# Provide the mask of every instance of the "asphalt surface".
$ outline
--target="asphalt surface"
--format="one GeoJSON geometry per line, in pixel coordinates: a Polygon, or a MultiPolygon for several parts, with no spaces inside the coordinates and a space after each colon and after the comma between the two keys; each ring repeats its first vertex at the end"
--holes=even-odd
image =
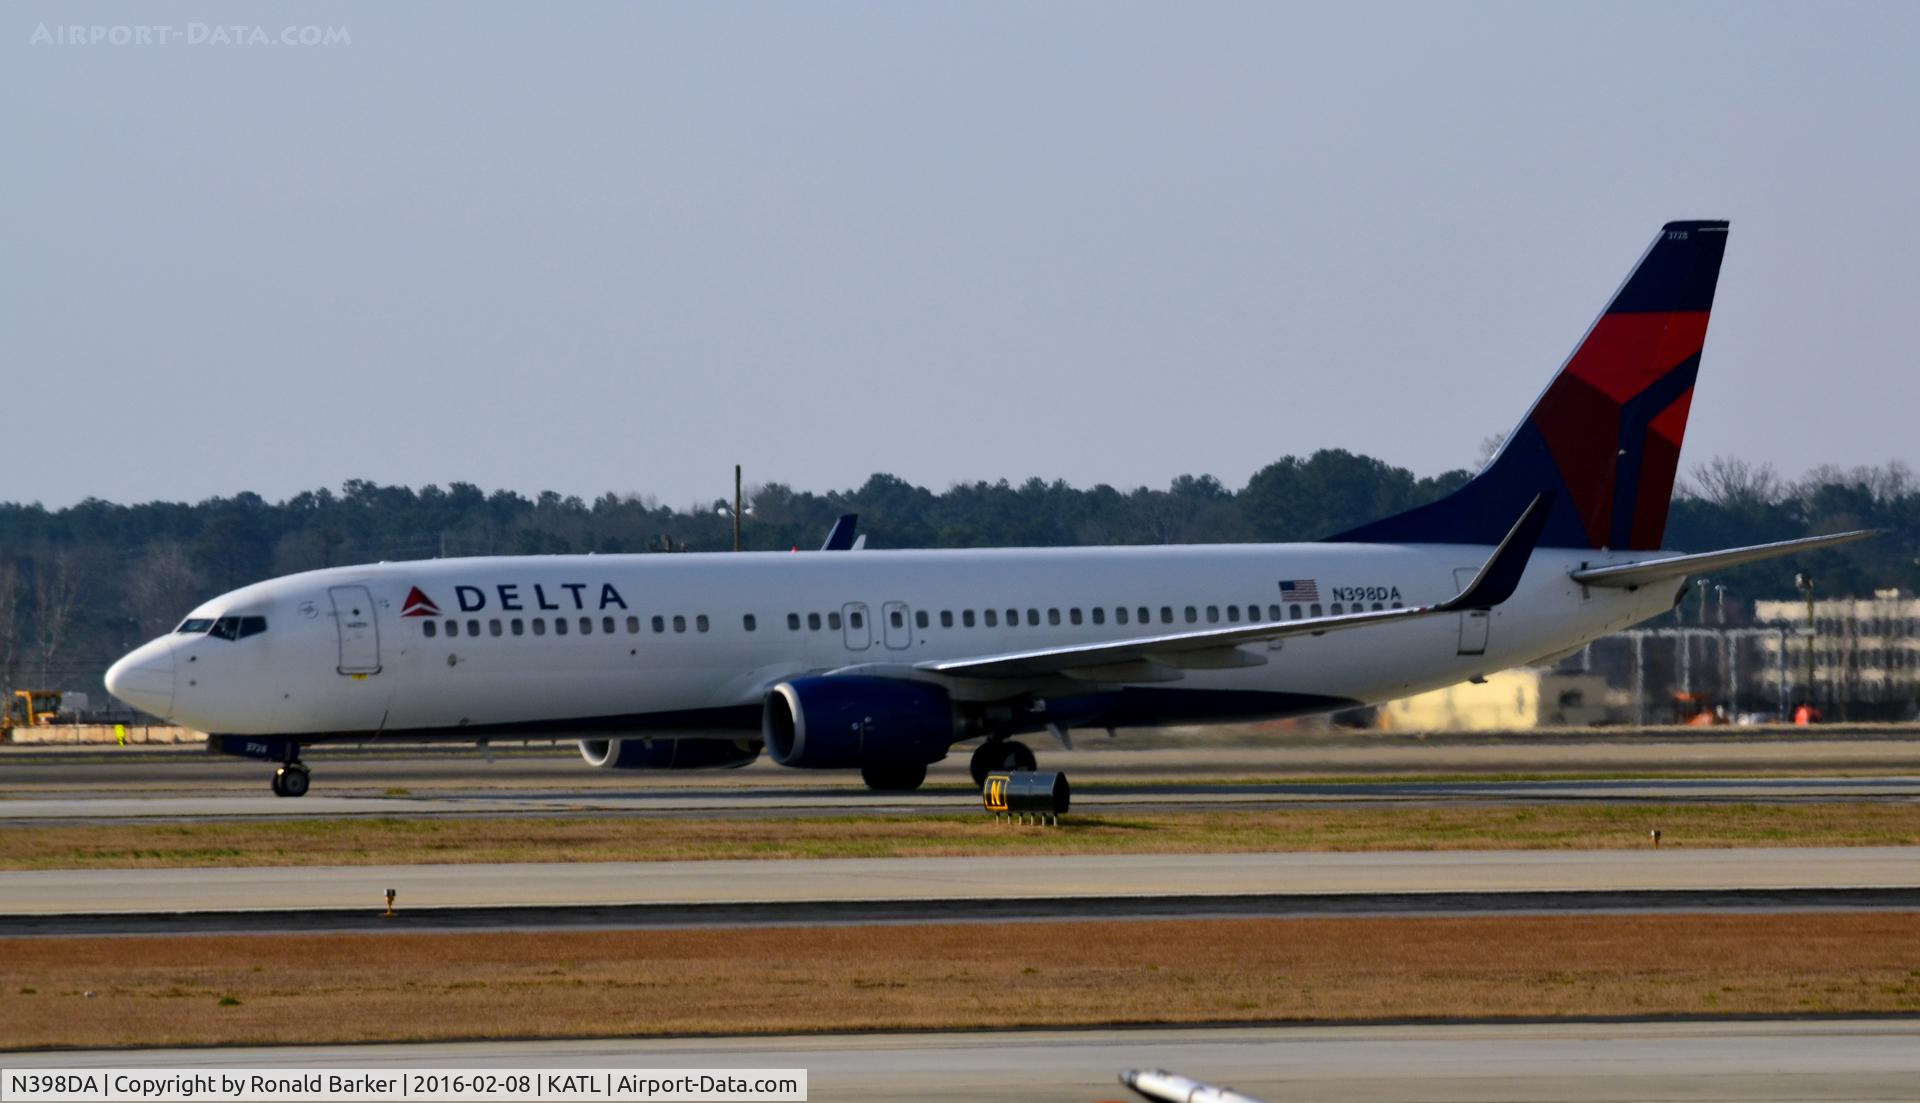
{"type": "Polygon", "coordinates": [[[1191,895],[991,899],[769,902],[750,904],[678,904],[410,909],[389,915],[372,909],[276,910],[0,915],[0,937],[65,937],[345,933],[418,934],[490,931],[688,929],[1115,921],[1333,917],[1342,918],[1542,915],[1570,913],[1628,915],[1717,912],[1782,913],[1885,911],[1920,912],[1920,888],[1858,888],[1844,889],[1600,891],[1191,895]]]}
{"type": "MultiPolygon", "coordinates": [[[[1320,803],[1391,803],[1437,805],[1626,802],[1920,801],[1920,742],[1908,728],[1827,733],[1634,731],[1413,736],[1386,732],[1283,738],[1266,745],[1114,749],[1102,738],[1082,738],[1073,752],[1036,742],[1043,767],[1069,772],[1080,812],[1290,807],[1320,803]]],[[[849,772],[793,772],[761,760],[743,770],[655,773],[591,769],[567,746],[499,748],[492,756],[471,747],[321,747],[308,750],[315,788],[305,799],[280,800],[267,793],[270,764],[183,749],[0,747],[0,823],[69,823],[375,816],[781,817],[859,813],[973,813],[979,800],[965,773],[965,749],[931,769],[927,789],[910,794],[868,792],[849,772]]]]}
{"type": "Polygon", "coordinates": [[[1160,1067],[1272,1101],[1313,1100],[1322,1103],[1513,1103],[1556,1099],[1573,1103],[1638,1103],[1682,1099],[1699,1103],[1912,1100],[1920,1080],[1920,1020],[1575,1023],[1487,1025],[1155,1029],[646,1040],[585,1040],[443,1044],[63,1052],[8,1055],[5,1067],[259,1069],[396,1068],[805,1068],[815,1101],[927,1100],[945,1103],[1069,1103],[1134,1098],[1116,1080],[1123,1069],[1160,1067]]]}
{"type": "Polygon", "coordinates": [[[372,866],[0,871],[0,915],[31,916],[189,912],[296,912],[381,910],[386,888],[396,889],[398,907],[412,910],[736,904],[755,905],[1107,898],[1384,895],[1413,893],[1760,892],[1842,889],[1920,889],[1920,847],[1667,849],[1628,851],[1487,851],[1102,855],[372,866]]]}

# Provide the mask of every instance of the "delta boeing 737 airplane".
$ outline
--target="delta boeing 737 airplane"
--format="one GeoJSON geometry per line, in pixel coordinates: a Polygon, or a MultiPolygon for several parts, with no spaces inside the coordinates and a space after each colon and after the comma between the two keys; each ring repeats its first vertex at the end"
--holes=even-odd
{"type": "Polygon", "coordinates": [[[914,789],[957,742],[979,738],[972,773],[1035,765],[1020,734],[1095,729],[1303,716],[1388,700],[1561,654],[1674,607],[1692,574],[1859,539],[1862,531],[1692,555],[1659,550],[1728,228],[1726,221],[1670,222],[1487,467],[1450,497],[1318,542],[1263,545],[502,557],[387,563],[320,570],[253,584],[205,602],[173,631],[118,660],[105,679],[114,696],[144,711],[208,733],[212,749],[277,762],[272,791],[297,798],[310,784],[299,750],[314,743],[577,739],[587,762],[601,768],[653,770],[743,766],[762,753],[799,769],[857,769],[874,789],[914,789]]]}

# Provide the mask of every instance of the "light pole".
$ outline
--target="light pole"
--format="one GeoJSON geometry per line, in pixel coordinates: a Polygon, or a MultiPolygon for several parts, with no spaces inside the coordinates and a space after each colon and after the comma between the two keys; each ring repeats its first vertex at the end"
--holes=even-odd
{"type": "Polygon", "coordinates": [[[1805,594],[1807,613],[1806,640],[1806,704],[1811,710],[1814,700],[1815,654],[1815,601],[1813,576],[1805,573],[1796,573],[1795,584],[1805,594]]]}

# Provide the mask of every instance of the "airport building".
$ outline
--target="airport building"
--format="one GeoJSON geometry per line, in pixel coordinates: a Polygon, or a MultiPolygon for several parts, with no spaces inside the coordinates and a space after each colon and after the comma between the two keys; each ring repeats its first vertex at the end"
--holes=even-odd
{"type": "Polygon", "coordinates": [[[1783,647],[1790,679],[1797,685],[1806,683],[1808,646],[1811,639],[1813,700],[1832,719],[1908,719],[1920,708],[1920,599],[1888,588],[1866,599],[1844,598],[1815,600],[1812,610],[1812,635],[1808,637],[1808,604],[1803,600],[1756,600],[1754,614],[1755,624],[1787,629],[1763,638],[1760,644],[1771,664],[1779,664],[1783,647]]]}

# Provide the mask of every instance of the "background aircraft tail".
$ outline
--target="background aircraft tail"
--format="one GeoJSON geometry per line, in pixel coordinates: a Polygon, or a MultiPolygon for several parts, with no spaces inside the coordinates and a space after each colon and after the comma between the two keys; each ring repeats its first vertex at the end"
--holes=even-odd
{"type": "Polygon", "coordinates": [[[1337,542],[1497,544],[1512,521],[1537,495],[1549,494],[1553,506],[1539,544],[1548,547],[1654,549],[1661,545],[1682,441],[1729,225],[1726,221],[1668,222],[1608,306],[1492,461],[1469,483],[1444,499],[1329,538],[1337,542]]]}

